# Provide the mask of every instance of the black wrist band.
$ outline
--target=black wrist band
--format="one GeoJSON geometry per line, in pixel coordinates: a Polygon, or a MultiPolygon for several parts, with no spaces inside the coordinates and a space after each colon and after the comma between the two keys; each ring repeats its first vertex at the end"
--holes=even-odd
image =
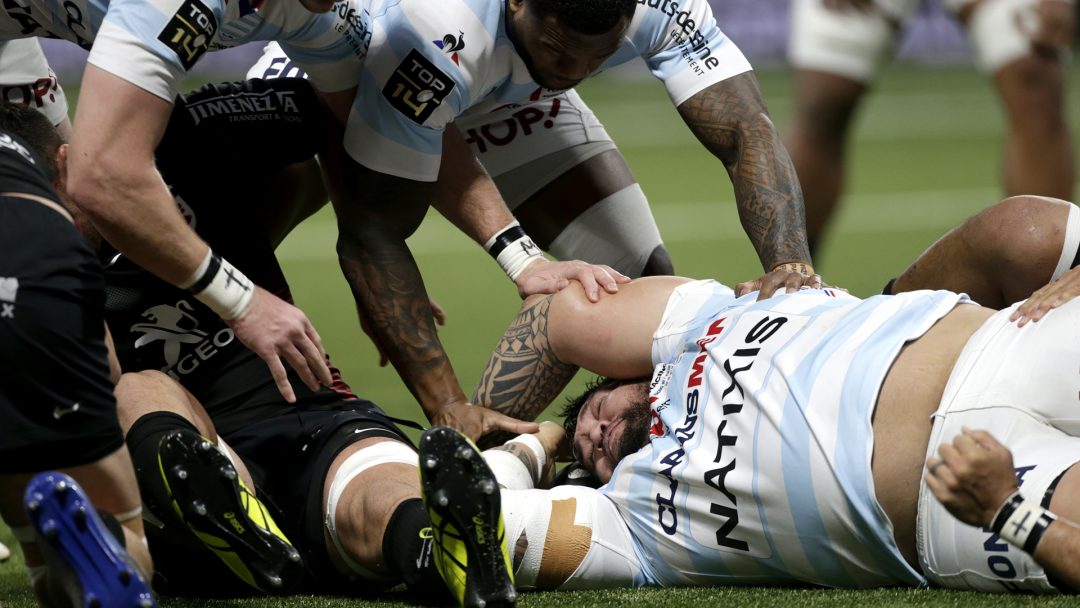
{"type": "Polygon", "coordinates": [[[1000,508],[990,526],[991,530],[999,534],[1007,521],[1023,501],[1023,496],[1017,491],[1010,496],[1000,508]]]}
{"type": "Polygon", "coordinates": [[[519,239],[527,237],[525,231],[518,225],[513,225],[505,230],[496,237],[488,253],[494,258],[497,258],[500,253],[508,246],[519,239]]]}
{"type": "Polygon", "coordinates": [[[200,278],[195,283],[188,287],[188,291],[193,294],[197,294],[203,291],[211,284],[221,267],[221,258],[216,254],[212,254],[210,261],[206,270],[200,278]]]}

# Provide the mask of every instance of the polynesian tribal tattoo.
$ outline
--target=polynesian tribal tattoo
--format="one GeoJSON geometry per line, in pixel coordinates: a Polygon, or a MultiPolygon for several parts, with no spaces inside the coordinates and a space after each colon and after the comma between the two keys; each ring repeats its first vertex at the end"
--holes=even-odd
{"type": "Polygon", "coordinates": [[[547,331],[551,296],[546,296],[525,308],[515,318],[497,345],[482,374],[472,402],[523,420],[534,420],[571,380],[578,368],[559,360],[552,350],[547,331]]]}
{"type": "Polygon", "coordinates": [[[798,260],[810,261],[806,237],[804,204],[794,167],[769,116],[754,76],[748,73],[728,78],[701,91],[679,106],[679,113],[701,143],[724,164],[732,179],[740,220],[755,249],[764,268],[772,268],[779,263],[798,260]]]}
{"type": "Polygon", "coordinates": [[[431,193],[431,185],[376,174],[359,166],[354,166],[343,189],[348,192],[364,192],[367,204],[335,204],[339,228],[338,250],[341,267],[354,295],[361,318],[376,342],[392,362],[405,383],[419,399],[430,419],[433,405],[458,396],[446,391],[460,391],[452,366],[438,338],[430,302],[419,270],[405,240],[422,221],[431,193]]]}

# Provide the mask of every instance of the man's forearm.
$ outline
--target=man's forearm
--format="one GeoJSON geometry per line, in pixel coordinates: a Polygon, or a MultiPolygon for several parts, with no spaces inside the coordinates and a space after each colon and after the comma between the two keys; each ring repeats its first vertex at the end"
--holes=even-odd
{"type": "Polygon", "coordinates": [[[786,262],[810,262],[805,229],[805,211],[800,187],[794,167],[769,117],[753,74],[747,73],[727,79],[701,91],[679,106],[679,112],[703,145],[723,162],[731,177],[741,222],[766,271],[786,262]]]}
{"type": "Polygon", "coordinates": [[[154,151],[169,118],[172,107],[170,103],[92,65],[88,65],[83,83],[82,96],[87,103],[79,104],[75,129],[69,150],[67,189],[104,238],[142,267],[174,285],[183,285],[206,256],[207,246],[185,222],[154,164],[154,151]]]}
{"type": "Polygon", "coordinates": [[[359,313],[373,339],[391,362],[407,386],[420,403],[429,420],[446,404],[466,401],[448,357],[438,338],[429,300],[415,261],[402,240],[401,247],[350,249],[339,249],[341,267],[353,293],[359,313]]]}
{"type": "Polygon", "coordinates": [[[342,269],[353,293],[362,322],[422,406],[429,419],[450,403],[465,403],[465,397],[448,358],[438,338],[430,302],[419,270],[405,240],[419,226],[426,212],[433,184],[412,181],[372,171],[356,163],[338,147],[323,155],[322,162],[338,222],[338,253],[342,269]]]}
{"type": "Polygon", "coordinates": [[[551,296],[542,296],[533,303],[526,305],[510,325],[497,345],[484,369],[473,397],[474,403],[523,420],[534,420],[566,386],[577,371],[578,367],[562,361],[555,355],[548,337],[548,318],[551,296]]]}
{"type": "Polygon", "coordinates": [[[454,127],[449,127],[443,135],[444,151],[437,184],[432,204],[439,212],[464,233],[480,245],[484,243],[515,219],[507,207],[496,186],[454,127]]]}
{"type": "Polygon", "coordinates": [[[1047,571],[1066,583],[1072,591],[1080,590],[1080,528],[1071,522],[1063,519],[1059,519],[1050,525],[1035,551],[1033,556],[1047,571]]]}
{"type": "Polygon", "coordinates": [[[91,213],[91,220],[104,239],[138,265],[174,285],[186,287],[196,269],[207,255],[208,246],[183,219],[170,192],[156,171],[135,182],[116,184],[110,199],[116,201],[91,213]]]}

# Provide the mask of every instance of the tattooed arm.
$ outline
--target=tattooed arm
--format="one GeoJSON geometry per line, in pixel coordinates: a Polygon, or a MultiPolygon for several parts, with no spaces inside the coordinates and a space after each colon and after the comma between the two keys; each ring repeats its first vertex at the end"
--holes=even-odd
{"type": "Polygon", "coordinates": [[[503,413],[524,419],[534,419],[560,394],[579,367],[608,377],[628,379],[650,375],[653,365],[651,357],[652,334],[657,329],[672,291],[689,279],[664,276],[637,279],[623,286],[617,294],[602,294],[598,303],[589,302],[580,286],[573,285],[556,294],[545,296],[533,296],[527,299],[497,345],[482,374],[472,401],[503,413]]]}
{"type": "MultiPolygon", "coordinates": [[[[717,83],[698,93],[678,107],[680,114],[701,143],[723,163],[733,183],[740,220],[766,271],[783,268],[785,281],[790,270],[792,283],[799,274],[813,275],[807,243],[804,206],[800,187],[794,167],[769,116],[754,76],[748,72],[717,83]]],[[[781,280],[773,288],[791,284],[781,280]]]]}
{"type": "Polygon", "coordinates": [[[339,233],[337,247],[341,267],[350,286],[360,315],[376,344],[389,359],[432,423],[453,426],[475,439],[496,428],[522,434],[534,432],[537,425],[516,421],[492,411],[469,404],[437,335],[431,307],[419,270],[405,240],[418,227],[426,212],[434,184],[399,178],[370,170],[356,163],[338,146],[323,156],[322,163],[337,217],[339,233]]]}
{"type": "Polygon", "coordinates": [[[561,361],[555,354],[548,336],[548,318],[552,296],[529,298],[497,344],[483,372],[473,397],[473,402],[522,420],[534,420],[567,385],[577,371],[577,366],[561,361]]]}

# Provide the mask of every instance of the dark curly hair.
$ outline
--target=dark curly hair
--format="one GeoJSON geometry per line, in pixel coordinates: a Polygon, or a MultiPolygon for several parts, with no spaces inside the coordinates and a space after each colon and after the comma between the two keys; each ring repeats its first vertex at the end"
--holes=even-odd
{"type": "Polygon", "coordinates": [[[637,0],[526,0],[528,5],[539,18],[553,13],[561,24],[579,33],[589,35],[597,35],[610,32],[624,16],[631,20],[638,4],[637,0]]]}
{"type": "Polygon", "coordinates": [[[560,413],[564,420],[564,427],[567,437],[572,439],[576,431],[578,415],[582,408],[591,396],[600,390],[612,390],[631,381],[601,377],[597,377],[587,385],[586,389],[582,394],[567,401],[560,413]]]}
{"type": "Polygon", "coordinates": [[[19,104],[7,102],[0,102],[0,129],[17,137],[28,144],[32,153],[46,163],[55,176],[57,170],[56,161],[56,151],[63,144],[63,140],[54,126],[45,115],[38,111],[19,104]]]}

